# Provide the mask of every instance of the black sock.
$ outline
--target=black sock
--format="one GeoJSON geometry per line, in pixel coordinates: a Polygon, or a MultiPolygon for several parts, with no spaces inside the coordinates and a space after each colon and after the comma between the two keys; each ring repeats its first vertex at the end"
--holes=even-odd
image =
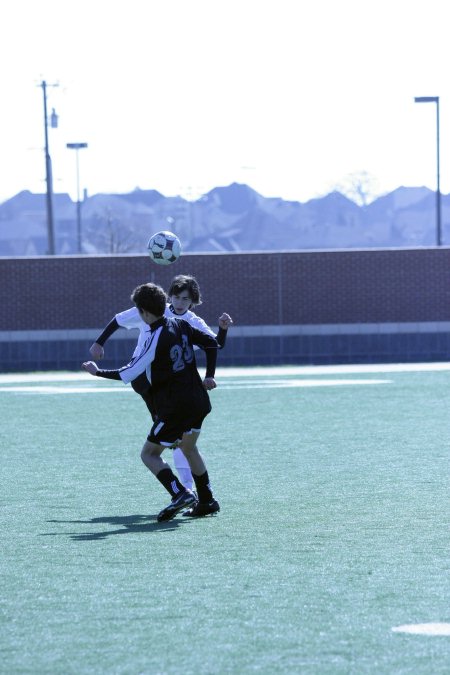
{"type": "Polygon", "coordinates": [[[199,476],[193,474],[194,481],[196,486],[199,500],[199,502],[204,503],[210,503],[213,499],[213,495],[209,481],[208,471],[199,476]]]}
{"type": "Polygon", "coordinates": [[[170,494],[172,497],[176,497],[180,492],[184,492],[186,489],[180,482],[170,468],[163,468],[156,476],[156,477],[170,494]]]}

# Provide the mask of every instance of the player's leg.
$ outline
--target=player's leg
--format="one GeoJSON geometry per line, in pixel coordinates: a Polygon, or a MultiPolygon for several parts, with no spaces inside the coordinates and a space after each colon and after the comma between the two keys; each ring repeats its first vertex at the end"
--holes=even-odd
{"type": "Polygon", "coordinates": [[[171,503],[159,513],[158,520],[163,521],[172,519],[179,511],[185,509],[195,503],[196,499],[195,495],[184,487],[173,472],[168,463],[164,461],[161,455],[166,446],[161,445],[147,439],[141,451],[141,458],[143,462],[155,476],[172,497],[171,503]]]}
{"type": "Polygon", "coordinates": [[[220,507],[213,495],[206,466],[196,444],[200,431],[200,429],[183,434],[182,445],[183,451],[189,463],[195,484],[198,496],[198,503],[192,507],[183,515],[195,517],[210,515],[219,511],[220,507]]]}
{"type": "Polygon", "coordinates": [[[174,466],[178,474],[181,481],[186,488],[192,490],[193,486],[193,479],[189,463],[181,448],[177,447],[173,449],[173,454],[174,466]]]}
{"type": "Polygon", "coordinates": [[[146,467],[156,476],[157,476],[160,471],[171,467],[169,465],[161,456],[165,448],[165,447],[159,444],[152,442],[147,439],[141,451],[141,458],[146,467]]]}
{"type": "MultiPolygon", "coordinates": [[[[187,489],[192,490],[193,486],[193,480],[191,471],[187,460],[181,449],[178,446],[173,449],[173,454],[174,466],[177,472],[181,482],[187,489]]],[[[151,388],[148,391],[141,394],[142,397],[151,415],[153,421],[156,421],[156,415],[153,397],[151,388]]]]}
{"type": "Polygon", "coordinates": [[[183,450],[183,453],[193,474],[199,475],[206,471],[206,466],[197,446],[197,440],[200,434],[200,430],[192,430],[183,434],[180,446],[183,450]]]}

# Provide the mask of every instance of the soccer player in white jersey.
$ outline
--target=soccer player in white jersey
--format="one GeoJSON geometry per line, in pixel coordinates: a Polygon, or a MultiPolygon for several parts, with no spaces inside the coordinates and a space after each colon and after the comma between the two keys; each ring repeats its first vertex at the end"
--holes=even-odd
{"type": "Polygon", "coordinates": [[[83,362],[83,368],[90,374],[129,383],[134,382],[136,392],[152,388],[154,422],[141,453],[142,460],[172,497],[171,503],[158,514],[158,522],[172,519],[177,513],[190,507],[184,515],[195,517],[215,514],[221,509],[213,495],[206,466],[196,445],[203,421],[212,409],[207,391],[215,388],[214,373],[218,346],[215,338],[194,328],[183,319],[164,317],[166,296],[162,288],[151,282],[137,287],[131,296],[143,320],[149,327],[147,337],[138,354],[125,366],[116,370],[102,370],[93,361],[83,362]],[[168,464],[162,458],[163,449],[171,447],[181,439],[194,479],[198,497],[180,483],[168,464]],[[206,350],[207,377],[202,381],[196,366],[194,344],[206,350]]]}
{"type": "MultiPolygon", "coordinates": [[[[225,344],[228,328],[233,322],[231,318],[226,312],[219,317],[219,329],[217,336],[201,317],[195,314],[191,309],[202,303],[200,288],[196,278],[190,275],[176,275],[172,281],[168,294],[168,302],[163,316],[181,318],[198,330],[217,339],[218,346],[222,349],[225,344]]],[[[107,339],[119,328],[131,329],[135,328],[139,329],[139,334],[133,357],[138,354],[149,334],[149,327],[142,319],[136,306],[115,315],[90,348],[90,354],[96,361],[104,357],[104,345],[107,339]]],[[[174,464],[182,483],[191,491],[193,487],[193,478],[188,461],[181,448],[176,446],[173,451],[174,464]]],[[[145,392],[139,392],[146,404],[153,418],[154,413],[151,389],[145,392]]]]}

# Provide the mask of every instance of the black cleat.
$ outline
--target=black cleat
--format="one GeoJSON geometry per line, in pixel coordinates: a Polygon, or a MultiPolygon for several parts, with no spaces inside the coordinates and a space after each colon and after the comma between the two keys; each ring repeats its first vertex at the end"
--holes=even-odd
{"type": "Polygon", "coordinates": [[[208,503],[204,503],[198,502],[182,514],[183,516],[192,517],[203,517],[208,515],[212,515],[220,511],[220,505],[216,500],[212,500],[212,501],[208,503]]]}
{"type": "Polygon", "coordinates": [[[196,497],[191,491],[187,490],[177,495],[179,496],[173,498],[171,502],[168,506],[161,510],[157,517],[158,522],[168,521],[175,517],[178,512],[190,506],[195,505],[196,501],[196,497]]]}

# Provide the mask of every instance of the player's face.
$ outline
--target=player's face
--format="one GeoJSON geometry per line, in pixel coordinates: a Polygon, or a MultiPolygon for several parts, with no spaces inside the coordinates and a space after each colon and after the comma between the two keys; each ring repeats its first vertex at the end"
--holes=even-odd
{"type": "Polygon", "coordinates": [[[192,299],[188,291],[183,291],[178,294],[171,296],[169,300],[176,314],[182,314],[186,312],[190,307],[192,303],[192,299]]]}

